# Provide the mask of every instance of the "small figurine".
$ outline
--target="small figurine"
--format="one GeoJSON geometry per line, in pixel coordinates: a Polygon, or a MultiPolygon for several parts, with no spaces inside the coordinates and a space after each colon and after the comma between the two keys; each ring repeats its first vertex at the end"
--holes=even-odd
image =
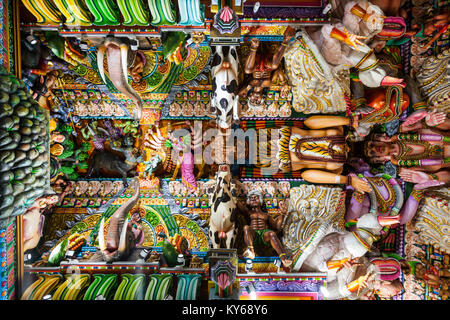
{"type": "Polygon", "coordinates": [[[202,268],[202,261],[198,256],[194,254],[191,259],[189,266],[189,268],[202,268]]]}
{"type": "Polygon", "coordinates": [[[160,254],[156,251],[152,250],[154,251],[151,251],[150,257],[148,258],[146,262],[151,263],[155,263],[160,261],[160,254]]]}

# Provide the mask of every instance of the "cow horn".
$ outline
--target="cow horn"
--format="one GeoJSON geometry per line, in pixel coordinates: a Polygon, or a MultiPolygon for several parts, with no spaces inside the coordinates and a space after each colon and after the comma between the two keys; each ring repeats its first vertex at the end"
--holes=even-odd
{"type": "Polygon", "coordinates": [[[104,72],[104,54],[105,56],[106,47],[104,46],[102,46],[98,48],[97,57],[97,61],[100,77],[101,75],[101,77],[105,84],[106,82],[106,78],[104,72]]]}
{"type": "Polygon", "coordinates": [[[106,247],[104,235],[104,218],[102,218],[99,229],[98,236],[99,247],[101,251],[102,251],[106,250],[106,247]]]}
{"type": "Polygon", "coordinates": [[[126,250],[127,246],[126,240],[127,241],[126,236],[127,238],[128,224],[129,218],[127,218],[124,223],[122,229],[119,242],[118,249],[119,254],[121,254],[126,250]]]}

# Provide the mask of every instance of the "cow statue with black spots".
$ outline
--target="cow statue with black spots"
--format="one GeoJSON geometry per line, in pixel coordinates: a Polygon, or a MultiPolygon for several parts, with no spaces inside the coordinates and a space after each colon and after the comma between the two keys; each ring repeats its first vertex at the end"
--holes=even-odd
{"type": "Polygon", "coordinates": [[[212,86],[211,112],[216,115],[218,124],[221,129],[228,129],[231,125],[232,120],[239,120],[238,109],[239,100],[238,91],[238,58],[236,48],[235,46],[212,46],[213,53],[212,66],[211,70],[212,74],[212,86]]]}
{"type": "Polygon", "coordinates": [[[210,184],[215,184],[210,188],[206,187],[210,194],[211,209],[209,227],[209,235],[213,249],[221,248],[225,248],[229,249],[234,247],[237,232],[236,221],[237,217],[236,192],[236,186],[232,179],[229,165],[220,165],[215,180],[211,180],[210,184]]]}

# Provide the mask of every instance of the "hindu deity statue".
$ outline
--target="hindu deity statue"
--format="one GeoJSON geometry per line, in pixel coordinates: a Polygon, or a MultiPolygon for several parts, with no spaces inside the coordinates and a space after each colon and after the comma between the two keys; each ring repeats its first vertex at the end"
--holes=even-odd
{"type": "Polygon", "coordinates": [[[279,167],[282,171],[287,172],[303,170],[300,177],[311,183],[344,184],[351,185],[356,189],[363,192],[370,192],[368,184],[357,177],[342,175],[349,150],[344,133],[344,126],[357,126],[357,118],[353,117],[349,118],[337,116],[313,116],[302,122],[307,128],[290,127],[286,126],[279,129],[278,151],[276,156],[279,161],[279,167]]]}
{"type": "Polygon", "coordinates": [[[346,4],[342,22],[323,26],[320,30],[310,35],[320,49],[323,56],[327,62],[333,66],[340,68],[357,68],[359,80],[367,87],[374,87],[396,85],[405,86],[403,79],[398,78],[387,75],[386,71],[379,65],[373,49],[366,44],[376,35],[385,36],[397,35],[396,30],[392,30],[392,24],[396,23],[401,25],[401,22],[393,21],[385,25],[384,16],[380,8],[367,2],[361,6],[359,3],[351,1],[346,4]]]}
{"type": "Polygon", "coordinates": [[[398,261],[392,258],[381,258],[383,257],[369,258],[364,256],[347,260],[340,266],[335,265],[334,268],[337,268],[336,277],[332,280],[328,282],[326,287],[322,288],[325,297],[329,300],[333,300],[345,298],[352,300],[357,299],[388,299],[398,294],[404,289],[402,284],[399,279],[401,271],[401,267],[398,261]]]}
{"type": "Polygon", "coordinates": [[[429,181],[424,181],[423,183],[415,184],[412,190],[406,199],[398,180],[387,174],[372,174],[369,165],[359,158],[353,158],[348,162],[353,168],[350,175],[357,175],[368,182],[372,190],[368,193],[363,194],[350,186],[346,186],[347,192],[345,221],[355,221],[364,214],[369,213],[377,214],[380,219],[384,220],[385,225],[391,225],[404,224],[410,221],[416,214],[419,208],[420,203],[427,188],[441,186],[444,182],[435,180],[429,181]]]}
{"type": "Polygon", "coordinates": [[[286,96],[289,90],[286,78],[281,68],[279,68],[289,41],[295,35],[295,30],[290,27],[285,29],[283,41],[270,61],[270,54],[265,46],[259,49],[260,44],[258,39],[254,37],[251,41],[250,53],[246,60],[244,70],[246,74],[251,74],[251,79],[249,83],[243,87],[239,93],[239,95],[247,94],[249,106],[259,106],[263,105],[264,100],[263,96],[265,91],[267,91],[271,84],[279,81],[282,86],[282,94],[286,96]]]}
{"type": "Polygon", "coordinates": [[[251,190],[247,195],[247,206],[242,205],[240,202],[237,202],[240,210],[248,215],[250,219],[250,224],[244,226],[244,241],[247,247],[244,253],[244,258],[255,259],[255,254],[254,245],[258,245],[271,246],[276,251],[285,267],[289,267],[292,262],[287,256],[282,244],[276,234],[276,231],[281,231],[287,212],[287,207],[283,205],[282,207],[281,214],[275,219],[267,213],[261,192],[258,190],[251,190]],[[274,232],[271,228],[275,230],[274,232]]]}
{"type": "Polygon", "coordinates": [[[400,168],[400,176],[406,181],[416,183],[422,183],[427,181],[436,180],[446,183],[450,181],[449,166],[450,149],[448,132],[444,131],[425,129],[421,129],[414,133],[399,133],[391,137],[381,134],[374,134],[371,138],[366,141],[364,149],[365,155],[370,162],[376,164],[383,164],[389,161],[400,168]]]}
{"type": "Polygon", "coordinates": [[[188,135],[176,137],[172,134],[172,128],[169,124],[165,137],[158,128],[155,131],[151,129],[145,134],[143,146],[146,148],[146,154],[144,159],[145,169],[143,170],[144,176],[148,177],[152,173],[156,174],[161,173],[170,174],[174,179],[181,169],[182,182],[191,190],[196,189],[197,185],[194,173],[194,155],[192,151],[199,148],[202,148],[201,143],[202,132],[199,130],[194,131],[193,127],[186,126],[188,135]]]}
{"type": "Polygon", "coordinates": [[[48,194],[44,196],[35,200],[28,210],[26,212],[23,217],[24,231],[23,235],[24,247],[24,251],[26,251],[35,248],[38,244],[41,238],[44,226],[45,218],[44,211],[49,210],[60,200],[59,194],[48,194]]]}

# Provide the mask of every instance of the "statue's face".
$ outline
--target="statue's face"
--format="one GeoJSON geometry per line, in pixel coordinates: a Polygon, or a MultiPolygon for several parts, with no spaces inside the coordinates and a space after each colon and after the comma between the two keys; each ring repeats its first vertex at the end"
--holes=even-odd
{"type": "Polygon", "coordinates": [[[382,29],[384,21],[383,17],[374,12],[371,14],[370,14],[366,22],[366,24],[369,30],[372,32],[382,29]]]}
{"type": "Polygon", "coordinates": [[[250,102],[255,105],[260,105],[262,102],[262,96],[260,92],[252,92],[250,96],[249,97],[250,102]]]}
{"type": "Polygon", "coordinates": [[[261,204],[260,199],[258,195],[250,195],[248,199],[248,203],[251,208],[257,208],[261,206],[261,204]]]}
{"type": "Polygon", "coordinates": [[[367,156],[372,157],[370,158],[377,157],[382,157],[389,156],[390,154],[390,146],[386,142],[374,141],[370,141],[367,146],[367,156]]]}
{"type": "Polygon", "coordinates": [[[137,211],[133,213],[132,216],[132,221],[139,222],[141,217],[140,216],[139,211],[138,213],[137,211]]]}

